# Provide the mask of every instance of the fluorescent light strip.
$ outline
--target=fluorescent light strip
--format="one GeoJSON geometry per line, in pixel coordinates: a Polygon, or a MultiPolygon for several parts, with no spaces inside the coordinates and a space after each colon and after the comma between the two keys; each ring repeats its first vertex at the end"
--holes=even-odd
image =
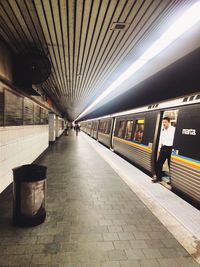
{"type": "Polygon", "coordinates": [[[174,24],[172,24],[166,32],[146,50],[144,54],[138,59],[121,75],[89,106],[75,119],[77,120],[79,119],[95,106],[103,99],[113,91],[117,89],[119,85],[144,66],[149,61],[156,56],[173,42],[187,31],[198,22],[200,21],[200,1],[198,1],[187,10],[174,24]]]}
{"type": "MultiPolygon", "coordinates": [[[[183,99],[186,97],[188,97],[192,95],[188,95],[180,98],[172,99],[174,100],[164,101],[160,102],[158,106],[152,109],[152,110],[156,110],[166,108],[170,108],[180,106],[190,105],[196,103],[200,103],[200,99],[195,99],[191,101],[185,102],[183,102],[183,99]]],[[[150,111],[150,109],[148,109],[148,106],[141,106],[143,107],[136,108],[129,110],[124,111],[104,116],[91,119],[85,120],[87,121],[98,120],[106,118],[111,118],[120,116],[127,115],[144,112],[145,111],[150,111]]],[[[200,93],[200,92],[198,93],[199,95],[200,93]]]]}
{"type": "Polygon", "coordinates": [[[88,119],[81,122],[83,122],[94,121],[102,119],[110,118],[113,116],[111,115],[104,115],[106,116],[97,117],[92,119],[88,119]]]}

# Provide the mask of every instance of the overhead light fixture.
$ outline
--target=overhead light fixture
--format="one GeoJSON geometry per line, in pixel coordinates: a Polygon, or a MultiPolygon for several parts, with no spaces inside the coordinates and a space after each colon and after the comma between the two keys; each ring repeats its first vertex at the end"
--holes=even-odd
{"type": "Polygon", "coordinates": [[[146,50],[143,55],[136,60],[133,64],[114,81],[99,97],[80,114],[76,119],[77,121],[86,114],[95,106],[107,96],[112,92],[117,89],[120,84],[132,76],[136,72],[143,67],[143,66],[167,47],[182,35],[198,22],[200,21],[200,0],[194,4],[181,16],[179,18],[176,22],[171,25],[165,33],[146,50]]]}
{"type": "Polygon", "coordinates": [[[115,31],[126,31],[127,29],[130,24],[129,23],[119,22],[113,22],[112,26],[111,26],[110,30],[115,31]]]}

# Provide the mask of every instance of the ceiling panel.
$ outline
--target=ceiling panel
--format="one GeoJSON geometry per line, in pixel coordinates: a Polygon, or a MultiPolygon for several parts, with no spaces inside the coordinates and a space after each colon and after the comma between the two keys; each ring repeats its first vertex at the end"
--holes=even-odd
{"type": "Polygon", "coordinates": [[[0,38],[5,41],[16,55],[25,50],[29,51],[34,47],[41,49],[48,57],[51,63],[52,73],[48,80],[41,85],[45,93],[51,97],[63,113],[67,114],[70,119],[75,119],[91,101],[100,94],[105,87],[110,82],[129,65],[131,60],[136,60],[152,42],[159,37],[169,24],[184,10],[195,1],[177,0],[107,0],[0,0],[0,38]],[[122,22],[128,24],[127,30],[123,31],[111,30],[112,22],[122,22]]]}

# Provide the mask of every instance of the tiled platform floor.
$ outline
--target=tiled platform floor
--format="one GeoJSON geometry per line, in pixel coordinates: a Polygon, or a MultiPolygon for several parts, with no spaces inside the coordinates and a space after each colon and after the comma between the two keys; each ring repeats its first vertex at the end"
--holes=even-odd
{"type": "Polygon", "coordinates": [[[38,163],[48,166],[48,184],[46,208],[47,212],[47,219],[42,225],[31,228],[18,228],[11,225],[12,210],[12,193],[0,198],[0,266],[44,266],[51,267],[55,266],[78,267],[128,267],[142,266],[151,267],[164,266],[168,267],[185,266],[199,266],[150,211],[138,198],[104,160],[90,146],[81,135],[76,137],[74,131],[68,136],[62,136],[55,145],[50,146],[47,152],[38,163]]]}

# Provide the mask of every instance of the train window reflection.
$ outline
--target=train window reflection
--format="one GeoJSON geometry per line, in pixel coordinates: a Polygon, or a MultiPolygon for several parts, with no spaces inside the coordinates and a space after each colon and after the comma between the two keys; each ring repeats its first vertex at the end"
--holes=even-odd
{"type": "Polygon", "coordinates": [[[136,125],[134,135],[133,140],[139,143],[141,143],[143,138],[144,130],[144,119],[140,119],[136,120],[136,125]]]}
{"type": "Polygon", "coordinates": [[[131,138],[133,125],[133,121],[127,121],[125,132],[125,137],[124,138],[128,140],[132,139],[131,138]]]}
{"type": "Polygon", "coordinates": [[[97,123],[98,122],[94,121],[92,123],[92,130],[97,131],[97,123]]]}
{"type": "Polygon", "coordinates": [[[103,132],[104,121],[103,123],[101,120],[99,128],[99,132],[103,132]]]}
{"type": "Polygon", "coordinates": [[[101,121],[99,127],[99,132],[106,133],[104,134],[109,134],[110,133],[111,125],[111,121],[101,121]]]}
{"type": "Polygon", "coordinates": [[[123,138],[124,134],[125,127],[126,121],[120,121],[119,129],[118,133],[118,137],[123,138]]]}
{"type": "Polygon", "coordinates": [[[106,123],[105,130],[105,134],[109,134],[110,132],[111,125],[111,121],[107,121],[106,123]]]}

